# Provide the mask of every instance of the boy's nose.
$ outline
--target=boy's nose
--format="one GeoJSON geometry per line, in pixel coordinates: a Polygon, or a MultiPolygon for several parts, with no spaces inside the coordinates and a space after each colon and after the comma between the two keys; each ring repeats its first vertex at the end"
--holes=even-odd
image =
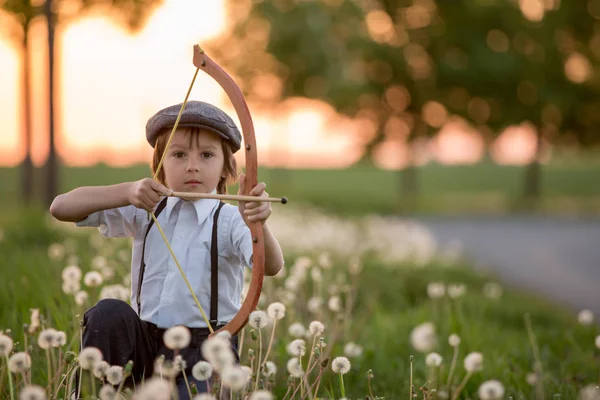
{"type": "Polygon", "coordinates": [[[190,171],[198,171],[199,169],[198,164],[195,162],[190,160],[190,162],[188,162],[187,170],[190,171]]]}

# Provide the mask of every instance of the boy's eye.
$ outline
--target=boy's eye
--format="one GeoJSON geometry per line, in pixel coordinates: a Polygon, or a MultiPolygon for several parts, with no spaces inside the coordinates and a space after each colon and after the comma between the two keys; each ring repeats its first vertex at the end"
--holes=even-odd
{"type": "Polygon", "coordinates": [[[172,154],[177,158],[180,158],[184,156],[185,154],[182,152],[178,151],[172,154]]]}
{"type": "Polygon", "coordinates": [[[202,157],[207,158],[209,158],[213,156],[214,155],[210,152],[203,152],[202,155],[202,157]]]}

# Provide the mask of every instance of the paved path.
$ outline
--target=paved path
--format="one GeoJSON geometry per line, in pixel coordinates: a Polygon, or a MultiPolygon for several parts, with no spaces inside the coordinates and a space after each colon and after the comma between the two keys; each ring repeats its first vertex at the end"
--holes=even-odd
{"type": "Polygon", "coordinates": [[[415,218],[430,228],[436,238],[442,245],[453,239],[458,239],[463,245],[466,254],[480,266],[492,269],[506,282],[521,288],[533,290],[576,311],[589,307],[600,320],[600,219],[586,220],[553,219],[527,216],[517,216],[504,218],[463,218],[449,219],[421,217],[415,218]]]}

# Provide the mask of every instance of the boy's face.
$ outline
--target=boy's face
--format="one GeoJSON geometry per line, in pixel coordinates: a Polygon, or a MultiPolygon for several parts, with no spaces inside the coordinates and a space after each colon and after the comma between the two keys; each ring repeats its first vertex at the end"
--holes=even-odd
{"type": "Polygon", "coordinates": [[[215,189],[223,176],[224,157],[221,140],[218,136],[202,129],[198,134],[186,133],[186,128],[178,128],[175,133],[164,159],[163,165],[167,186],[174,191],[205,193],[210,193],[215,189]]]}

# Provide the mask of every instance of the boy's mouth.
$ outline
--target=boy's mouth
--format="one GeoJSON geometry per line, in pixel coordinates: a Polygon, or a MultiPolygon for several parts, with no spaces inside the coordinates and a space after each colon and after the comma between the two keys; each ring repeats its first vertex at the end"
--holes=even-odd
{"type": "Polygon", "coordinates": [[[186,184],[200,184],[201,182],[197,180],[189,180],[184,183],[186,184]]]}

